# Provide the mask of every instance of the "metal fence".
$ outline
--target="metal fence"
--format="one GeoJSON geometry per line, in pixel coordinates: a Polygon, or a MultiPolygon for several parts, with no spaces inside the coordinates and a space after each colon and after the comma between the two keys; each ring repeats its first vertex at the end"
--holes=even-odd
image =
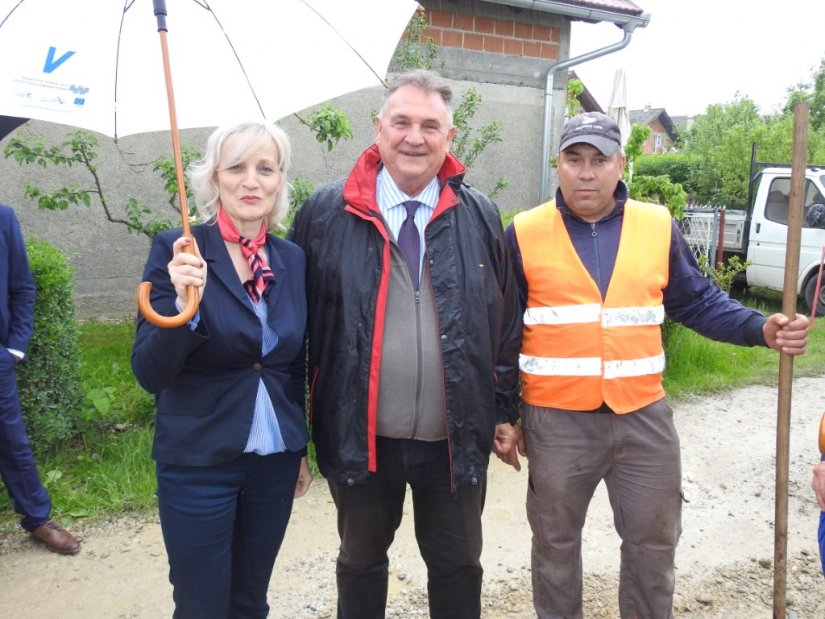
{"type": "Polygon", "coordinates": [[[714,265],[720,238],[719,231],[722,211],[724,211],[724,207],[713,205],[702,205],[690,204],[686,207],[684,218],[677,221],[678,226],[684,237],[692,249],[698,261],[704,255],[707,265],[714,265]]]}

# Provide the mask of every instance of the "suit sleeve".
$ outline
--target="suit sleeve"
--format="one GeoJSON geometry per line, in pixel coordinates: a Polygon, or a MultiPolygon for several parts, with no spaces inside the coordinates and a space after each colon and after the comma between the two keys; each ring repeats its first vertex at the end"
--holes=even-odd
{"type": "MultiPolygon", "coordinates": [[[[146,391],[156,394],[173,381],[183,368],[190,354],[204,343],[207,338],[203,321],[194,332],[188,324],[173,328],[160,328],[149,323],[142,315],[138,315],[135,339],[133,345],[131,359],[132,370],[138,382],[146,391]]],[[[178,237],[162,234],[154,238],[143,276],[143,281],[151,282],[152,288],[150,301],[153,308],[162,315],[173,316],[179,314],[175,304],[176,294],[168,273],[167,266],[172,257],[172,241],[178,237]]]]}
{"type": "Polygon", "coordinates": [[[26,251],[25,244],[18,221],[12,211],[10,218],[8,245],[8,284],[9,334],[7,340],[4,344],[6,348],[11,348],[26,354],[33,329],[35,302],[35,286],[26,251]]]}

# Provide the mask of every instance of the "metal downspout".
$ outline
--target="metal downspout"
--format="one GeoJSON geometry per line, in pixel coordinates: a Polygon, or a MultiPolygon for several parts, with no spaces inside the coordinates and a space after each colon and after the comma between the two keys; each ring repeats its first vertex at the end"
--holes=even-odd
{"type": "Polygon", "coordinates": [[[637,24],[628,23],[622,26],[624,33],[623,39],[617,43],[555,64],[547,71],[544,101],[544,119],[542,141],[542,154],[541,159],[539,203],[545,202],[548,197],[548,182],[551,142],[551,135],[552,121],[551,117],[552,107],[552,95],[555,73],[581,63],[601,57],[622,49],[630,43],[632,32],[637,24]]]}

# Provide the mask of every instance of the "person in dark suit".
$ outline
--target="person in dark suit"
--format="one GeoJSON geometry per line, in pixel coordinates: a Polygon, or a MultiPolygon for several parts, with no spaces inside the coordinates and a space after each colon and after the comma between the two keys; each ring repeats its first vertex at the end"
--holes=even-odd
{"type": "Polygon", "coordinates": [[[289,142],[284,132],[270,123],[255,122],[217,129],[209,138],[204,159],[189,173],[196,203],[205,224],[193,226],[191,238],[181,237],[180,229],[163,232],[154,239],[143,277],[153,285],[151,303],[160,314],[175,315],[186,303],[186,286],[195,286],[201,299],[198,311],[190,323],[176,328],[158,328],[139,316],[132,354],[132,370],[143,388],[156,395],[157,416],[152,454],[156,462],[157,493],[161,526],[168,557],[176,618],[219,619],[230,617],[260,618],[268,616],[267,587],[292,509],[293,498],[304,495],[312,481],[305,454],[308,434],[304,411],[305,379],[304,343],[306,312],[304,253],[296,246],[266,232],[281,222],[288,209],[289,142]],[[182,249],[194,243],[194,254],[182,249]]]}
{"type": "Polygon", "coordinates": [[[16,384],[16,365],[26,361],[27,348],[33,329],[35,302],[35,286],[29,264],[19,223],[11,207],[0,204],[0,475],[16,512],[22,516],[21,526],[50,550],[62,554],[76,554],[80,548],[80,542],[75,537],[50,518],[51,500],[40,479],[26,430],[16,384]]]}

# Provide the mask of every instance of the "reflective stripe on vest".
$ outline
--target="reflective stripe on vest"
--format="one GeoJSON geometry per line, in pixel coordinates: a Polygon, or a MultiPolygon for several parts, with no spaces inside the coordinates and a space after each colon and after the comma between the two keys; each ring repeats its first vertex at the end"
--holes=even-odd
{"type": "Polygon", "coordinates": [[[646,307],[604,308],[598,304],[588,304],[584,305],[557,307],[527,307],[523,318],[524,324],[534,325],[543,324],[547,325],[570,324],[601,321],[603,326],[610,327],[661,324],[664,319],[664,306],[646,307]]]}
{"type": "Polygon", "coordinates": [[[630,412],[663,397],[661,376],[665,363],[660,326],[664,319],[661,290],[667,285],[671,223],[668,211],[662,207],[629,201],[625,207],[621,237],[613,273],[604,302],[598,288],[579,258],[554,203],[550,202],[517,215],[514,222],[528,289],[520,363],[523,400],[533,405],[574,410],[594,410],[606,402],[615,412],[630,412]]]}
{"type": "MultiPolygon", "coordinates": [[[[544,376],[602,376],[602,359],[597,357],[589,358],[559,358],[537,357],[520,354],[519,359],[520,370],[530,374],[544,376]]],[[[665,362],[665,354],[652,357],[623,361],[609,361],[604,364],[604,378],[608,379],[660,373],[664,370],[665,362]]]]}

